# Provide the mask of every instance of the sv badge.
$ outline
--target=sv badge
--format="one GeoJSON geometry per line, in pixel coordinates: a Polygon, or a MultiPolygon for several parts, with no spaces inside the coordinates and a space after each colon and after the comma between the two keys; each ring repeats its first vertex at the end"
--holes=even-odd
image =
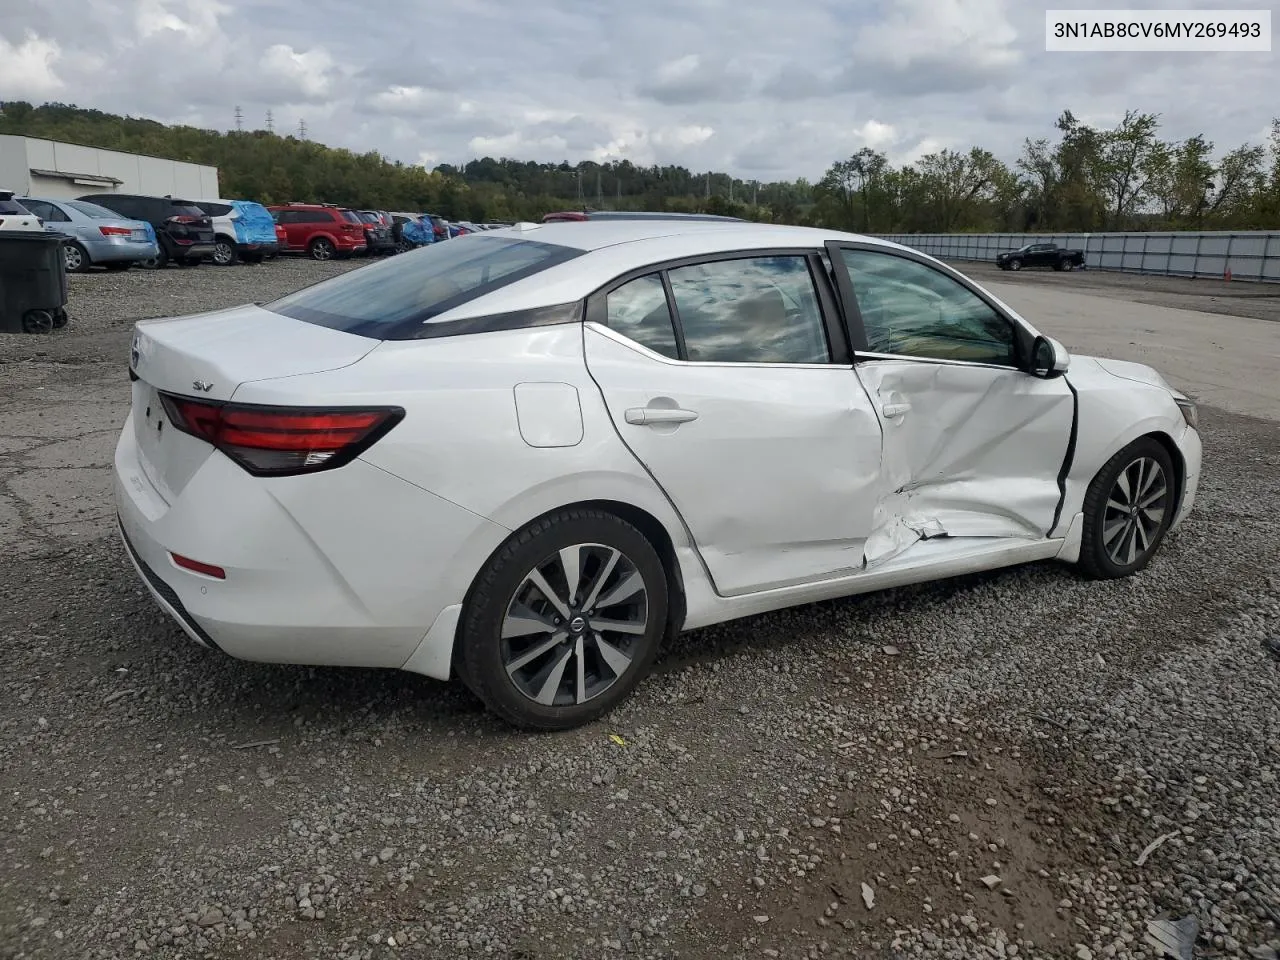
{"type": "Polygon", "coordinates": [[[195,380],[191,383],[193,388],[198,391],[207,393],[213,388],[214,384],[210,382],[206,382],[201,380],[195,380]]]}

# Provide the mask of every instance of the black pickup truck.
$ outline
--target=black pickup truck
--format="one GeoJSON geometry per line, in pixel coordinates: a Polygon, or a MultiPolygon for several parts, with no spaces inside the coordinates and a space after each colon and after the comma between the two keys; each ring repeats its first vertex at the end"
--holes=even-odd
{"type": "Polygon", "coordinates": [[[1071,270],[1085,267],[1084,251],[1062,248],[1053,243],[1031,243],[1013,251],[1003,252],[996,256],[996,265],[1003,270],[1020,270],[1026,267],[1051,267],[1055,270],[1071,270]]]}

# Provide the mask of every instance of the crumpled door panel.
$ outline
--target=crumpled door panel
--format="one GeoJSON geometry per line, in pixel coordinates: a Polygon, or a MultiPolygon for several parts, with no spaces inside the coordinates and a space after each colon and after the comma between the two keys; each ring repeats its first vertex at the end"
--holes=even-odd
{"type": "Polygon", "coordinates": [[[864,548],[868,568],[886,562],[920,540],[941,536],[962,537],[1042,538],[1050,531],[1061,495],[1058,479],[1068,445],[1075,413],[1074,397],[1064,379],[1041,380],[1015,369],[909,360],[874,359],[861,361],[856,369],[881,419],[883,431],[882,486],[874,513],[872,533],[864,548]]]}

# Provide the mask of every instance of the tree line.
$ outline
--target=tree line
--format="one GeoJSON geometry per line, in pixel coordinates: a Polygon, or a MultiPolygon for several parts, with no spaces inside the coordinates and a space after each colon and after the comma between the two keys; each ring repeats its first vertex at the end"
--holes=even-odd
{"type": "Polygon", "coordinates": [[[635,209],[717,213],[768,222],[794,223],[872,233],[953,232],[1089,232],[1123,230],[1280,228],[1280,119],[1273,120],[1268,141],[1220,151],[1201,134],[1180,141],[1161,138],[1159,115],[1131,111],[1110,130],[1089,126],[1067,111],[1055,121],[1055,136],[1025,140],[1018,160],[1008,165],[987,149],[941,150],[895,168],[884,153],[865,148],[832,164],[819,181],[747,181],[725,173],[695,172],[678,165],[639,166],[628,161],[542,163],[490,157],[429,169],[392,160],[375,151],[359,153],[261,130],[223,132],[110,114],[58,103],[40,105],[13,100],[0,104],[0,134],[25,135],[218,166],[223,195],[268,203],[327,202],[363,208],[435,212],[453,220],[536,220],[548,211],[564,209],[635,209]]]}

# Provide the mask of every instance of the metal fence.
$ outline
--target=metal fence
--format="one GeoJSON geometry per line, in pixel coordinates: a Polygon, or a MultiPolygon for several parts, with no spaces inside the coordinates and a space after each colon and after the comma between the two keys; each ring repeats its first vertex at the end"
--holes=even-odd
{"type": "Polygon", "coordinates": [[[1028,243],[1053,242],[1064,248],[1084,250],[1086,267],[1093,269],[1189,277],[1225,278],[1229,273],[1232,280],[1280,283],[1280,232],[1162,232],[1046,234],[1012,233],[990,234],[896,234],[879,236],[945,260],[993,261],[999,252],[1014,250],[1028,243]]]}

